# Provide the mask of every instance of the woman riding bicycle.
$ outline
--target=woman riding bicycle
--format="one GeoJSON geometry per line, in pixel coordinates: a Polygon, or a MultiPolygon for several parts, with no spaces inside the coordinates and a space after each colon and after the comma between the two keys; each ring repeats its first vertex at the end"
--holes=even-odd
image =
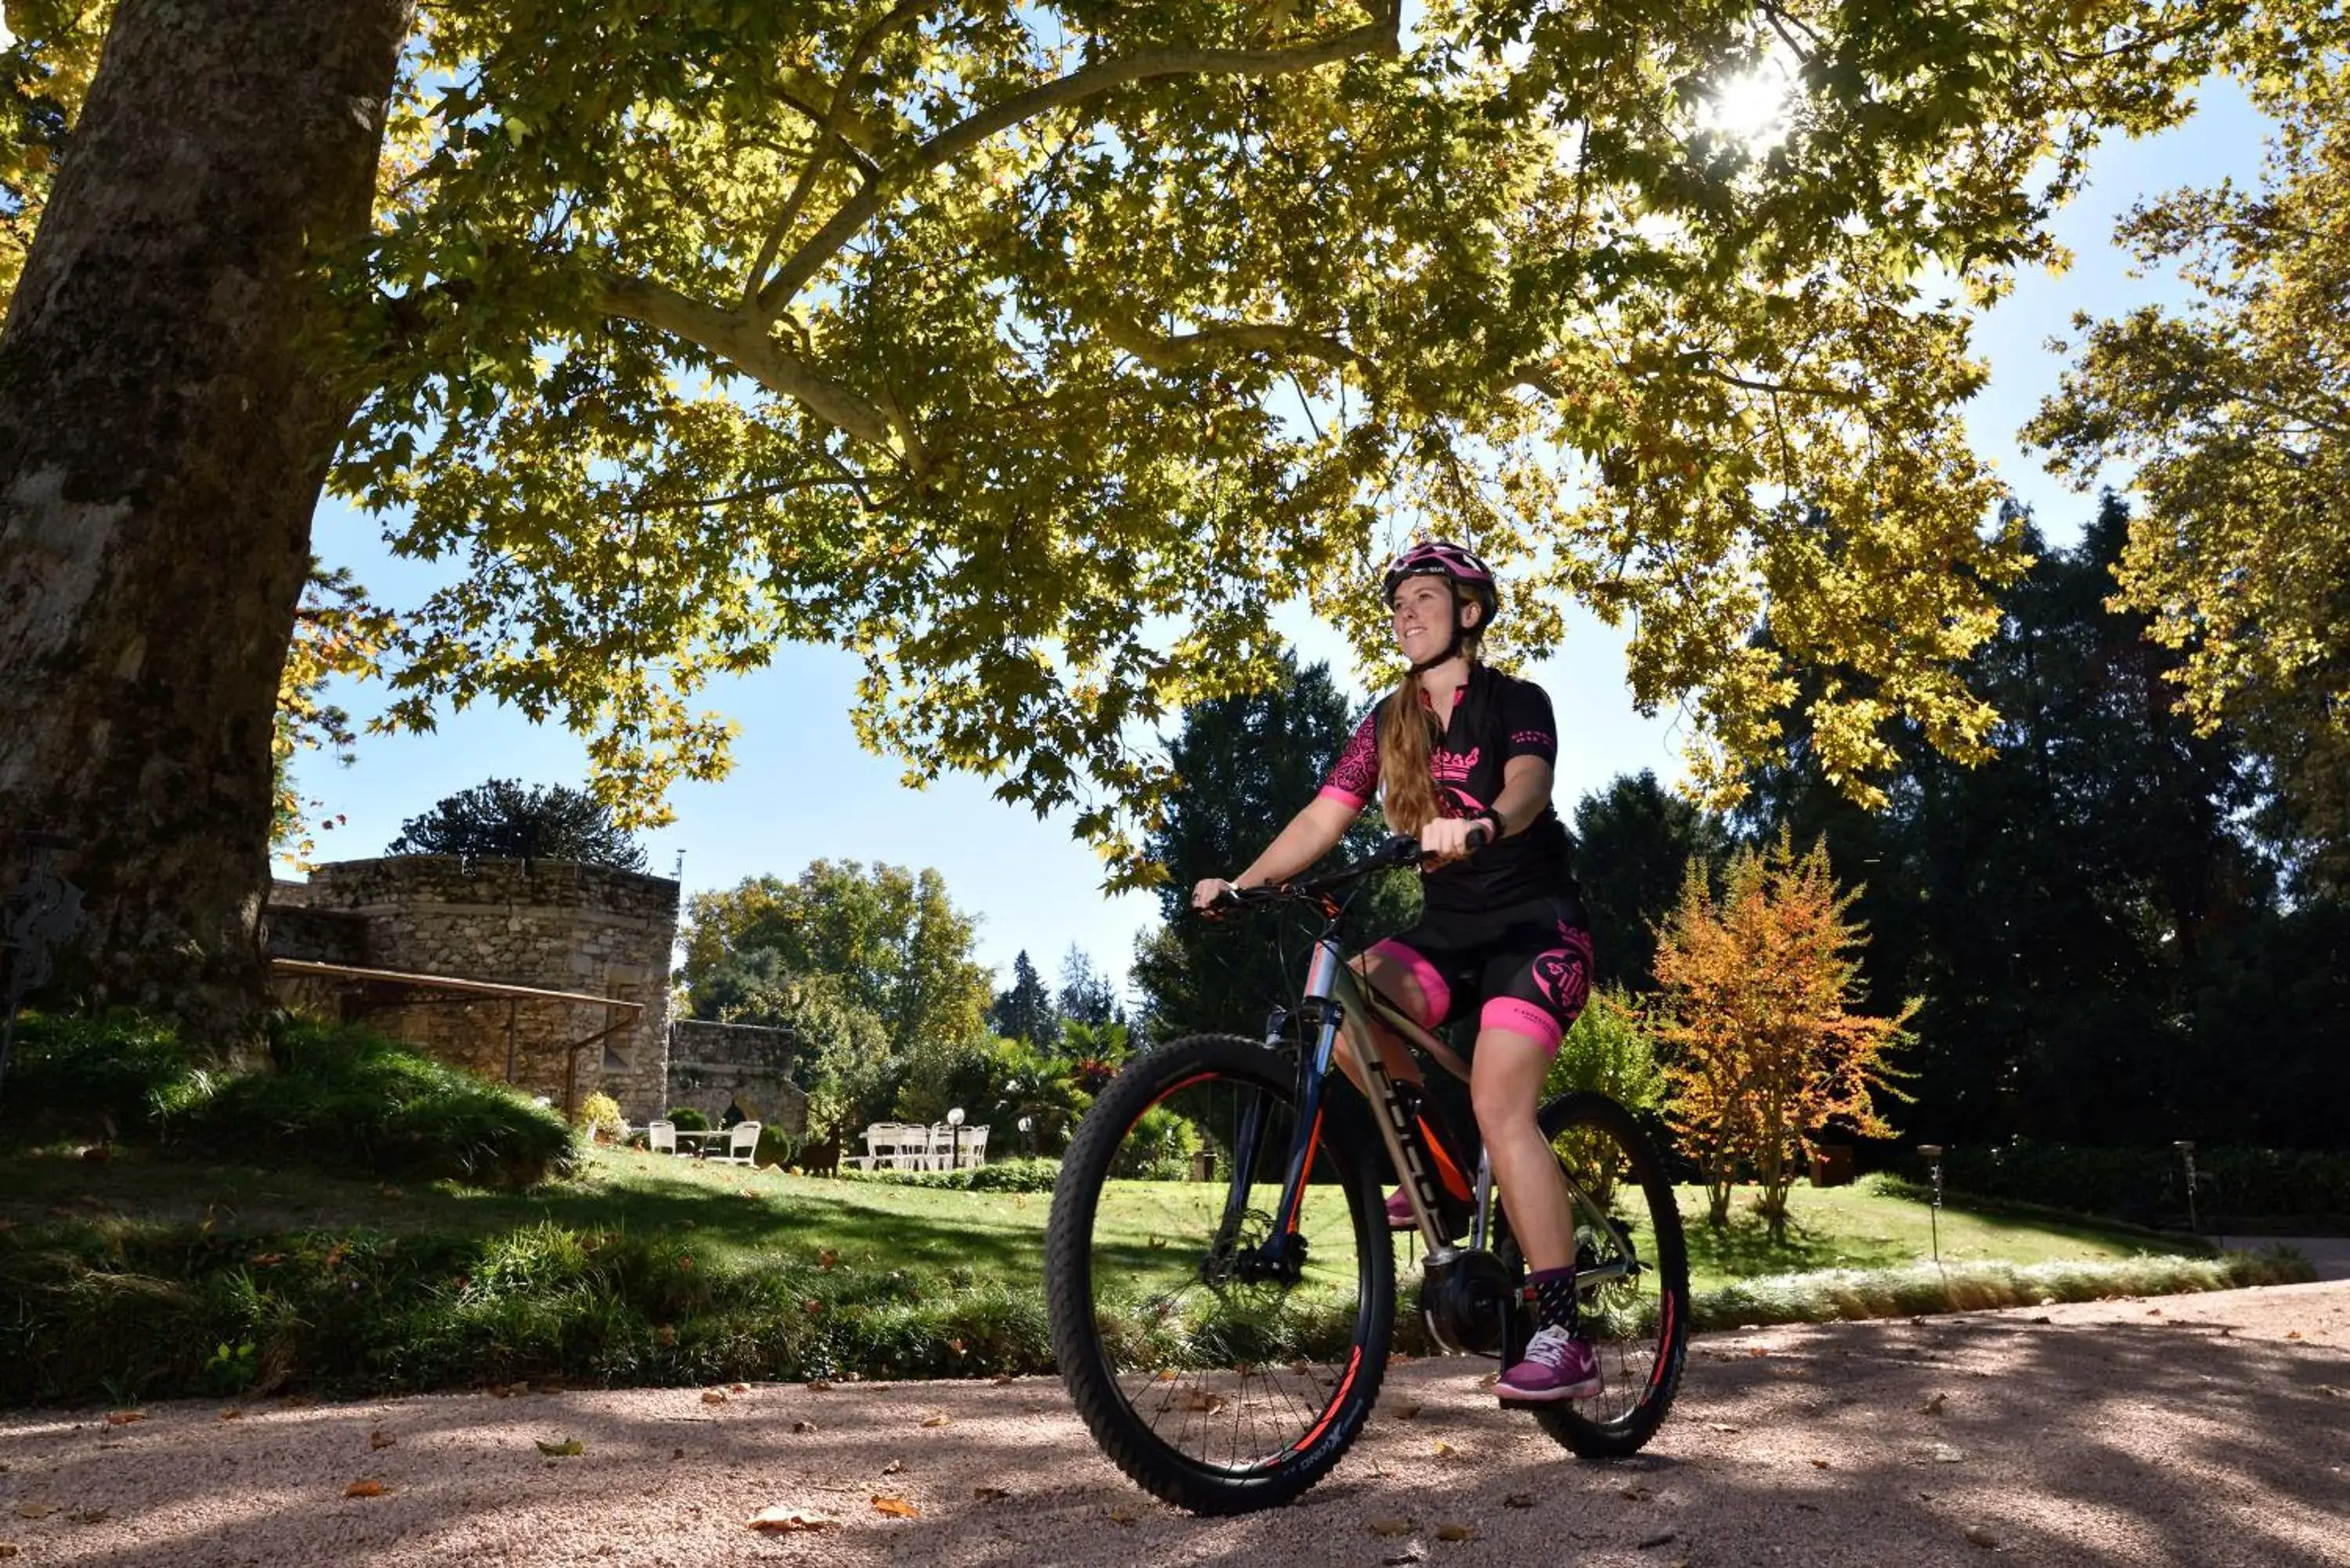
{"type": "MultiPolygon", "coordinates": [[[[1502,1373],[1496,1389],[1504,1405],[1588,1398],[1602,1391],[1597,1360],[1575,1328],[1573,1226],[1566,1183],[1535,1116],[1548,1066],[1587,996],[1592,948],[1571,871],[1569,839],[1551,803],[1556,742],[1551,702],[1540,688],[1479,664],[1479,646],[1499,607],[1492,572],[1473,553],[1451,544],[1428,541],[1409,547],[1388,566],[1383,586],[1409,674],[1361,722],[1320,793],[1238,877],[1199,882],[1192,903],[1203,909],[1227,889],[1290,880],[1336,846],[1376,793],[1391,831],[1418,838],[1424,852],[1422,919],[1410,930],[1378,943],[1353,961],[1367,981],[1430,1030],[1477,1004],[1479,1026],[1469,1065],[1472,1106],[1511,1225],[1526,1258],[1538,1325],[1523,1359],[1502,1373]]],[[[1385,1067],[1394,1079],[1420,1085],[1423,1075],[1402,1043],[1373,1025],[1385,1067]]],[[[1388,1204],[1390,1225],[1410,1228],[1410,1206],[1400,1191],[1388,1204]]],[[[1458,1171],[1441,1173],[1451,1197],[1465,1205],[1470,1194],[1458,1171]]],[[[1342,1052],[1341,1065],[1360,1086],[1360,1067],[1342,1052]]]]}

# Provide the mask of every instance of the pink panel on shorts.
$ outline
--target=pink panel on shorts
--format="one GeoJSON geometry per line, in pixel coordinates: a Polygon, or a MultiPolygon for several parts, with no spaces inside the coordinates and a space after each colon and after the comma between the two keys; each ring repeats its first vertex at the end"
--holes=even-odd
{"type": "Polygon", "coordinates": [[[1392,939],[1386,939],[1374,945],[1368,952],[1388,958],[1405,969],[1418,985],[1425,1008],[1425,1014],[1413,1020],[1422,1027],[1432,1029],[1444,1019],[1451,1006],[1450,988],[1433,965],[1417,951],[1392,939]]]}
{"type": "Polygon", "coordinates": [[[1480,1014],[1480,1028],[1503,1030],[1531,1038],[1555,1056],[1564,1035],[1559,1021],[1545,1009],[1518,998],[1502,997],[1486,1002],[1480,1014]]]}

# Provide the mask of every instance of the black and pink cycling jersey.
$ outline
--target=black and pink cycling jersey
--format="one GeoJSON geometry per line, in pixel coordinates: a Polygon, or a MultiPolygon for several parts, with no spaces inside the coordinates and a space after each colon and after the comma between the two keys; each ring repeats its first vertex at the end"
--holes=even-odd
{"type": "MultiPolygon", "coordinates": [[[[1520,755],[1555,763],[1557,743],[1551,703],[1540,686],[1473,664],[1467,682],[1459,689],[1449,722],[1430,753],[1440,803],[1446,816],[1467,818],[1493,805],[1502,792],[1506,763],[1520,755]]],[[[1546,804],[1537,821],[1467,857],[1424,874],[1425,904],[1430,911],[1482,917],[1507,907],[1573,893],[1570,840],[1555,809],[1546,804]]],[[[1360,810],[1378,794],[1378,732],[1383,701],[1367,715],[1341,753],[1320,793],[1360,810]]]]}
{"type": "MultiPolygon", "coordinates": [[[[1423,874],[1424,912],[1417,926],[1377,944],[1371,951],[1409,973],[1419,994],[1416,1020],[1430,1029],[1474,1007],[1482,1032],[1497,1029],[1530,1039],[1553,1053],[1585,1005],[1590,981],[1592,948],[1571,867],[1571,841],[1555,809],[1546,803],[1535,823],[1454,863],[1423,874]]],[[[1539,686],[1473,665],[1468,681],[1457,691],[1450,722],[1430,753],[1441,806],[1448,817],[1471,817],[1499,798],[1508,761],[1523,755],[1555,763],[1556,742],[1551,703],[1539,686]]],[[[1362,721],[1320,792],[1357,809],[1367,806],[1378,790],[1378,722],[1383,702],[1362,721]]]]}

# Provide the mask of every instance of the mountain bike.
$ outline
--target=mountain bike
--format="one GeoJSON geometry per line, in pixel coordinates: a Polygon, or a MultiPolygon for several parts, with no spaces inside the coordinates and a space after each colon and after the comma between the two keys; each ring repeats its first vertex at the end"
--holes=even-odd
{"type": "MultiPolygon", "coordinates": [[[[1434,1347],[1513,1363],[1534,1330],[1522,1254],[1494,1199],[1491,1165],[1480,1154],[1469,1199],[1455,1199],[1471,1166],[1436,1101],[1387,1073],[1368,1033],[1372,1019],[1459,1076],[1458,1058],[1347,966],[1342,935],[1349,906],[1371,873],[1417,865],[1419,844],[1403,837],[1321,877],[1228,895],[1231,907],[1303,904],[1322,917],[1299,1004],[1273,1013],[1262,1042],[1235,1035],[1189,1036],[1139,1056],[1102,1090],[1065,1155],[1048,1227],[1045,1277],[1055,1355],[1076,1405],[1105,1453],[1146,1490],[1195,1513],[1230,1514],[1278,1505],[1304,1492],[1332,1469],[1364,1428],[1384,1378],[1393,1331],[1398,1281],[1380,1177],[1389,1168],[1400,1177],[1426,1255],[1416,1303],[1434,1347]],[[1342,1045],[1362,1069],[1364,1095],[1329,1080],[1342,1045]]],[[[1659,1154],[1628,1111],[1605,1095],[1574,1091],[1543,1105],[1538,1121],[1566,1173],[1574,1219],[1578,1328],[1597,1351],[1607,1386],[1595,1399],[1528,1407],[1551,1436],[1581,1458],[1613,1459],[1639,1450],[1665,1418],[1683,1367],[1690,1303],[1685,1248],[1673,1191],[1659,1154]]]]}

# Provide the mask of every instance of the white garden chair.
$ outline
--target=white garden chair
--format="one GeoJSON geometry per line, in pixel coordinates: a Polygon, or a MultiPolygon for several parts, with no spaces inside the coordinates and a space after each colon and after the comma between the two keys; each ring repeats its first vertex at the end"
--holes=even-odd
{"type": "Polygon", "coordinates": [[[745,1120],[735,1125],[731,1130],[728,1140],[723,1151],[714,1151],[710,1158],[732,1164],[746,1166],[754,1165],[762,1124],[754,1120],[745,1120]]]}
{"type": "Polygon", "coordinates": [[[656,1120],[650,1123],[647,1129],[650,1152],[674,1155],[678,1152],[674,1124],[667,1120],[656,1120]]]}
{"type": "Polygon", "coordinates": [[[985,1124],[973,1127],[966,1127],[963,1130],[962,1155],[962,1164],[966,1167],[975,1167],[984,1164],[989,1128],[985,1124]]]}

